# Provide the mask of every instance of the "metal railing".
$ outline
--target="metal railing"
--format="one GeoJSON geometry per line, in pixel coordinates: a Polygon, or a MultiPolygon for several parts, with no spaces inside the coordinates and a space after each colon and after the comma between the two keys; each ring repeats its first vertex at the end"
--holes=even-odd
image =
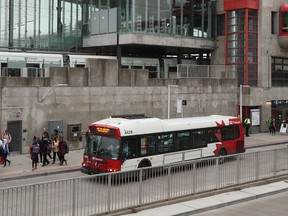
{"type": "Polygon", "coordinates": [[[223,65],[200,65],[182,64],[178,64],[177,67],[177,78],[235,78],[237,77],[236,68],[234,65],[229,66],[223,65]]]}
{"type": "Polygon", "coordinates": [[[46,215],[70,215],[74,216],[107,213],[152,203],[195,194],[202,192],[208,191],[260,180],[288,174],[288,145],[287,147],[278,149],[213,158],[197,160],[157,167],[140,169],[127,172],[112,173],[82,177],[23,186],[13,187],[0,189],[0,215],[3,216],[25,215],[29,216],[46,215]]]}

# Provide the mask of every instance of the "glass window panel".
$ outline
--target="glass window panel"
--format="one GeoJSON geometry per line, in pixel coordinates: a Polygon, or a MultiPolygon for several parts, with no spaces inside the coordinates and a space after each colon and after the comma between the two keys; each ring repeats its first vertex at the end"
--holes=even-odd
{"type": "Polygon", "coordinates": [[[283,59],[283,64],[288,64],[288,59],[286,58],[283,59]]]}
{"type": "Polygon", "coordinates": [[[158,135],[157,137],[157,141],[158,153],[170,152],[174,150],[173,136],[172,132],[171,134],[158,135]]]}
{"type": "Polygon", "coordinates": [[[254,48],[248,48],[248,51],[249,55],[257,55],[257,50],[254,48]]]}
{"type": "Polygon", "coordinates": [[[254,79],[249,79],[248,81],[248,85],[253,86],[257,86],[257,79],[253,80],[254,79]]]}
{"type": "Polygon", "coordinates": [[[252,16],[256,17],[257,15],[257,11],[252,9],[249,9],[248,11],[248,15],[249,17],[252,16]]]}
{"type": "Polygon", "coordinates": [[[250,63],[257,62],[257,56],[249,55],[248,58],[248,62],[250,63]]]}
{"type": "Polygon", "coordinates": [[[248,35],[248,39],[251,40],[255,40],[256,42],[257,38],[257,34],[249,33],[248,35]]]}
{"type": "Polygon", "coordinates": [[[249,79],[256,79],[257,77],[257,73],[253,71],[249,71],[248,76],[249,79]]]}
{"type": "Polygon", "coordinates": [[[274,58],[275,60],[275,64],[282,64],[283,60],[282,58],[274,58]]]}
{"type": "Polygon", "coordinates": [[[176,149],[179,150],[186,150],[192,148],[192,144],[190,136],[190,132],[186,131],[188,132],[183,132],[177,133],[177,145],[176,149]]]}
{"type": "Polygon", "coordinates": [[[227,59],[228,63],[235,63],[236,59],[235,57],[228,57],[227,59]]]}
{"type": "Polygon", "coordinates": [[[245,62],[245,56],[236,56],[236,62],[241,63],[241,62],[245,62]]]}
{"type": "Polygon", "coordinates": [[[286,79],[284,80],[283,81],[283,87],[287,87],[288,85],[288,80],[286,79]]]}
{"type": "Polygon", "coordinates": [[[256,41],[250,40],[248,42],[248,47],[251,48],[256,48],[257,46],[257,45],[256,41]]]}
{"type": "Polygon", "coordinates": [[[234,40],[245,40],[245,34],[244,33],[242,34],[230,34],[228,35],[228,39],[229,41],[234,40]]]}
{"type": "Polygon", "coordinates": [[[248,31],[255,31],[256,33],[257,29],[257,26],[255,25],[249,25],[249,27],[248,31]]]}
{"type": "Polygon", "coordinates": [[[228,25],[237,25],[235,24],[240,25],[246,24],[245,23],[245,18],[243,17],[235,17],[233,18],[229,18],[228,21],[228,25]]]}
{"type": "Polygon", "coordinates": [[[223,127],[222,129],[221,138],[222,136],[222,141],[230,140],[234,139],[234,127],[232,126],[226,126],[228,127],[223,127]]]}
{"type": "Polygon", "coordinates": [[[237,25],[239,26],[235,25],[233,26],[228,26],[228,32],[240,32],[245,30],[245,27],[242,25],[237,25]]]}
{"type": "Polygon", "coordinates": [[[245,69],[245,65],[241,64],[237,65],[236,66],[237,71],[244,71],[245,69]]]}
{"type": "Polygon", "coordinates": [[[257,69],[257,65],[255,64],[249,64],[248,66],[248,70],[251,71],[256,71],[257,69]]]}
{"type": "Polygon", "coordinates": [[[225,34],[225,15],[223,14],[219,14],[221,15],[217,15],[217,36],[224,36],[225,34]]]}
{"type": "Polygon", "coordinates": [[[283,79],[284,79],[288,80],[288,73],[286,72],[284,72],[283,75],[283,79]]]}
{"type": "Polygon", "coordinates": [[[228,17],[243,16],[245,16],[245,10],[241,9],[243,10],[238,10],[230,11],[226,14],[228,14],[228,17]]]}
{"type": "Polygon", "coordinates": [[[272,80],[272,86],[277,87],[282,87],[282,84],[283,86],[281,79],[280,81],[278,80],[272,80]]]}
{"type": "Polygon", "coordinates": [[[287,32],[288,30],[288,12],[284,11],[286,12],[282,12],[282,30],[283,32],[287,32]]]}
{"type": "Polygon", "coordinates": [[[207,146],[206,139],[206,135],[205,130],[196,130],[198,131],[194,131],[193,130],[192,135],[193,148],[198,148],[207,146]]]}
{"type": "Polygon", "coordinates": [[[288,72],[288,65],[283,65],[283,72],[288,72]]]}
{"type": "Polygon", "coordinates": [[[228,42],[228,48],[241,48],[239,47],[244,48],[245,46],[245,41],[230,41],[232,42],[228,42]]]}
{"type": "Polygon", "coordinates": [[[244,71],[237,71],[238,78],[240,78],[244,79],[245,78],[245,74],[244,71]]]}

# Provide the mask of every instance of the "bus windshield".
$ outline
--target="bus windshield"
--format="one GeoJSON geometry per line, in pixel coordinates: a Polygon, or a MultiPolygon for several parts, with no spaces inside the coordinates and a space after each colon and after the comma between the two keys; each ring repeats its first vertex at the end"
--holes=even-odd
{"type": "Polygon", "coordinates": [[[119,151],[120,143],[118,139],[109,137],[96,135],[90,134],[88,134],[86,138],[86,141],[85,154],[92,155],[95,157],[101,158],[112,159],[118,159],[119,157],[119,151]]]}

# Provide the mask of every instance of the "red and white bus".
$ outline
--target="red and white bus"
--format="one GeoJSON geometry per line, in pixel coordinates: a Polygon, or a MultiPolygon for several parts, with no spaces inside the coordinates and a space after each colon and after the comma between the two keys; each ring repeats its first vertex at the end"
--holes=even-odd
{"type": "Polygon", "coordinates": [[[245,152],[244,141],[244,133],[240,118],[236,117],[228,116],[215,115],[199,117],[179,118],[162,120],[158,118],[151,117],[147,117],[143,115],[127,115],[123,116],[116,116],[98,121],[89,125],[89,130],[86,135],[86,144],[81,171],[88,174],[131,170],[143,167],[155,166],[206,157],[232,154],[245,152]]]}

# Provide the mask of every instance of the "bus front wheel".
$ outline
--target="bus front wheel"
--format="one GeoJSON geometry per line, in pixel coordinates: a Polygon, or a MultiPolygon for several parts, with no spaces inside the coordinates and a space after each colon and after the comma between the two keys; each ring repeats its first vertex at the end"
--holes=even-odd
{"type": "MultiPolygon", "coordinates": [[[[147,162],[142,162],[139,166],[140,170],[142,167],[142,176],[141,174],[140,176],[141,171],[139,171],[139,177],[141,176],[143,181],[144,180],[145,180],[149,177],[150,169],[143,169],[143,168],[152,166],[147,162]]],[[[139,179],[140,181],[140,178],[138,178],[139,179]]]]}

